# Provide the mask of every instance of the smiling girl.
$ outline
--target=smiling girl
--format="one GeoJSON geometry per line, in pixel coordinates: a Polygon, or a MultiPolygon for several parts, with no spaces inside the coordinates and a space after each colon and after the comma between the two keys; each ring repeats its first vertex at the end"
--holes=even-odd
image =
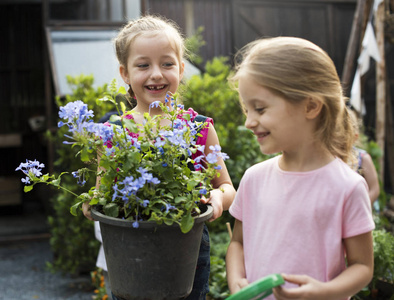
{"type": "Polygon", "coordinates": [[[279,37],[259,40],[250,44],[241,52],[244,56],[232,80],[237,82],[241,102],[246,114],[246,125],[256,136],[262,152],[266,154],[280,153],[280,155],[253,166],[245,172],[230,211],[235,220],[233,235],[226,257],[229,290],[234,293],[256,280],[274,273],[281,273],[286,282],[284,286],[274,288],[273,293],[268,299],[347,299],[368,284],[373,275],[373,249],[371,232],[374,228],[366,181],[346,164],[352,157],[353,134],[351,121],[335,66],[327,54],[315,44],[300,38],[279,37]]]}
{"type": "MultiPolygon", "coordinates": [[[[115,40],[116,54],[120,65],[119,70],[124,81],[129,87],[129,93],[136,101],[136,106],[131,110],[132,116],[138,125],[144,123],[144,113],[150,113],[151,116],[164,113],[158,105],[151,105],[158,100],[167,106],[171,104],[165,103],[166,95],[176,93],[184,72],[184,41],[176,24],[171,21],[158,16],[148,16],[131,21],[122,28],[115,40]]],[[[220,165],[220,176],[212,180],[214,190],[210,192],[210,197],[200,201],[210,204],[214,209],[212,221],[220,217],[223,211],[228,209],[234,199],[235,191],[223,160],[220,158],[218,165],[220,165]]],[[[205,225],[203,233],[192,292],[186,299],[204,299],[209,290],[208,283],[210,268],[210,247],[208,230],[205,225]]],[[[195,143],[204,146],[207,155],[210,151],[209,146],[219,145],[219,141],[213,125],[213,119],[205,117],[207,126],[200,132],[201,136],[195,143]]],[[[85,216],[91,220],[89,203],[84,203],[83,208],[85,216]]],[[[191,116],[191,122],[199,114],[189,107],[188,112],[191,116]]],[[[98,179],[97,184],[101,184],[98,179]]]]}

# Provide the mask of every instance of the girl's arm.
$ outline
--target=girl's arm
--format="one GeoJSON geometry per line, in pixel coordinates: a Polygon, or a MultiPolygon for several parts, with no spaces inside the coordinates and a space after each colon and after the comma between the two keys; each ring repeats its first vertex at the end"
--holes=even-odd
{"type": "Polygon", "coordinates": [[[371,156],[367,153],[365,153],[362,158],[362,166],[363,174],[369,188],[369,196],[371,201],[371,205],[378,198],[380,193],[380,189],[377,172],[372,160],[371,156]]]}
{"type": "Polygon", "coordinates": [[[236,219],[234,225],[232,238],[227,251],[226,258],[226,264],[227,278],[229,289],[232,294],[237,292],[244,287],[248,285],[248,282],[246,278],[246,274],[244,262],[243,239],[242,226],[242,222],[236,219]]]}
{"type": "Polygon", "coordinates": [[[277,300],[290,299],[294,298],[299,299],[309,299],[320,300],[340,299],[352,296],[366,286],[371,281],[374,267],[373,256],[373,247],[372,232],[368,232],[357,236],[345,239],[344,242],[346,250],[348,267],[334,279],[328,282],[321,282],[305,275],[287,275],[283,274],[284,279],[289,282],[300,285],[298,288],[291,289],[287,289],[280,287],[274,288],[273,292],[277,300]]]}
{"type": "MultiPolygon", "coordinates": [[[[214,189],[210,194],[210,198],[202,201],[211,204],[214,210],[213,217],[208,221],[213,221],[221,216],[224,210],[228,210],[234,199],[236,191],[235,190],[225,164],[223,160],[219,159],[218,163],[221,167],[220,176],[213,179],[212,182],[214,189]]],[[[213,125],[209,123],[209,128],[206,142],[205,151],[206,155],[212,151],[208,148],[212,145],[220,145],[219,140],[217,134],[213,125]]]]}

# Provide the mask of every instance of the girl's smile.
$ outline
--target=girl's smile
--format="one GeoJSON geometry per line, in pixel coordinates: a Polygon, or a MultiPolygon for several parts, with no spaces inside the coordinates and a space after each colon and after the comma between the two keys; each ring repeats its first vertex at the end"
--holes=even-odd
{"type": "Polygon", "coordinates": [[[247,115],[245,126],[249,129],[253,131],[260,145],[261,151],[266,154],[272,154],[280,152],[295,150],[306,137],[303,131],[299,129],[305,120],[302,111],[302,105],[293,105],[287,100],[268,89],[258,84],[248,75],[243,75],[239,81],[239,92],[247,115]]]}
{"type": "Polygon", "coordinates": [[[259,143],[262,143],[265,138],[271,133],[268,132],[253,132],[256,136],[259,143]]]}
{"type": "Polygon", "coordinates": [[[120,66],[120,72],[125,82],[130,85],[133,92],[138,101],[135,110],[140,112],[149,111],[149,105],[156,101],[164,101],[166,94],[176,92],[183,75],[184,65],[179,59],[167,35],[158,32],[138,36],[129,46],[129,54],[127,62],[127,66],[120,66]]]}

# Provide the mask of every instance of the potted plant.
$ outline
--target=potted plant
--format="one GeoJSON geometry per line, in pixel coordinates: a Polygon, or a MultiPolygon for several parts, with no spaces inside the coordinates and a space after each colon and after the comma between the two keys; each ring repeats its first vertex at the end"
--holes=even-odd
{"type": "MultiPolygon", "coordinates": [[[[43,163],[28,160],[17,168],[27,176],[21,180],[26,184],[23,191],[28,192],[38,183],[44,183],[67,191],[75,196],[78,200],[69,210],[75,215],[84,202],[89,202],[92,207],[92,216],[100,222],[112,291],[117,296],[127,299],[151,299],[180,298],[186,296],[191,290],[204,221],[210,218],[213,209],[208,206],[200,207],[200,200],[203,195],[207,196],[212,189],[211,180],[219,174],[218,158],[227,159],[227,155],[221,152],[220,146],[211,147],[211,153],[204,155],[204,146],[195,144],[200,130],[206,124],[202,122],[195,122],[193,113],[184,109],[175,96],[167,95],[164,103],[157,101],[150,106],[161,107],[163,115],[150,116],[149,112],[144,114],[145,123],[140,125],[135,122],[131,113],[127,112],[122,102],[119,106],[115,100],[117,83],[113,82],[110,88],[111,93],[97,101],[110,101],[117,107],[118,115],[111,116],[111,123],[95,123],[91,121],[93,114],[82,101],[71,102],[60,108],[59,115],[61,119],[59,126],[68,126],[69,130],[66,143],[79,148],[78,157],[86,163],[86,167],[61,173],[58,177],[48,174],[42,175],[43,163]],[[82,186],[89,176],[98,176],[100,184],[90,187],[89,191],[78,194],[61,186],[61,177],[70,172],[82,186]],[[188,260],[176,262],[179,257],[188,260]],[[166,241],[171,237],[175,237],[173,241],[166,241]],[[153,246],[150,251],[147,246],[153,246]]],[[[126,89],[120,88],[119,93],[126,94],[126,89]]]]}

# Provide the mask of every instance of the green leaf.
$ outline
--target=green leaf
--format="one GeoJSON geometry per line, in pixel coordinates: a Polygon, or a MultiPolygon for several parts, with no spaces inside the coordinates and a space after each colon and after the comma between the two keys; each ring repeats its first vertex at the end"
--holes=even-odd
{"type": "Polygon", "coordinates": [[[132,132],[138,132],[138,128],[134,121],[133,120],[124,118],[123,120],[124,126],[132,132]]]}
{"type": "MultiPolygon", "coordinates": [[[[126,87],[121,86],[118,91],[120,93],[124,95],[128,93],[127,92],[125,88],[126,87]]],[[[121,106],[123,104],[124,106],[123,102],[121,102],[121,106]]],[[[125,110],[121,110],[124,111],[125,111],[125,110]]],[[[123,107],[121,108],[123,109],[123,107]]]]}
{"type": "Polygon", "coordinates": [[[186,202],[187,201],[187,197],[183,196],[179,196],[175,198],[174,201],[177,205],[178,204],[182,202],[186,202]]]}
{"type": "Polygon", "coordinates": [[[32,190],[34,185],[29,185],[31,186],[24,186],[24,192],[28,192],[32,190]]]}
{"type": "Polygon", "coordinates": [[[119,214],[119,208],[117,204],[115,203],[109,203],[103,207],[103,212],[104,210],[105,215],[116,218],[119,214]]]}
{"type": "Polygon", "coordinates": [[[192,228],[194,224],[194,220],[189,211],[182,219],[180,225],[180,227],[182,232],[185,233],[189,232],[192,228]]]}
{"type": "Polygon", "coordinates": [[[70,212],[73,216],[77,216],[77,211],[80,207],[82,205],[83,201],[81,201],[77,203],[70,207],[70,212]]]}
{"type": "Polygon", "coordinates": [[[86,162],[88,162],[90,160],[89,157],[89,153],[87,147],[85,147],[81,149],[80,153],[81,157],[81,161],[86,162]]]}
{"type": "Polygon", "coordinates": [[[61,179],[60,177],[56,178],[58,179],[52,180],[51,184],[57,187],[60,185],[61,179]]]}
{"type": "Polygon", "coordinates": [[[101,103],[106,101],[113,102],[114,102],[112,98],[109,96],[104,96],[104,97],[97,99],[96,98],[96,103],[97,105],[101,105],[101,103]]]}
{"type": "Polygon", "coordinates": [[[110,122],[115,123],[116,121],[120,121],[121,119],[121,117],[119,116],[120,115],[114,114],[110,116],[110,122]]]}
{"type": "Polygon", "coordinates": [[[188,183],[187,187],[189,191],[191,191],[195,188],[198,183],[198,182],[194,180],[190,180],[188,183]]]}
{"type": "Polygon", "coordinates": [[[148,151],[150,147],[150,143],[149,142],[145,142],[141,144],[141,150],[144,152],[148,151]]]}

